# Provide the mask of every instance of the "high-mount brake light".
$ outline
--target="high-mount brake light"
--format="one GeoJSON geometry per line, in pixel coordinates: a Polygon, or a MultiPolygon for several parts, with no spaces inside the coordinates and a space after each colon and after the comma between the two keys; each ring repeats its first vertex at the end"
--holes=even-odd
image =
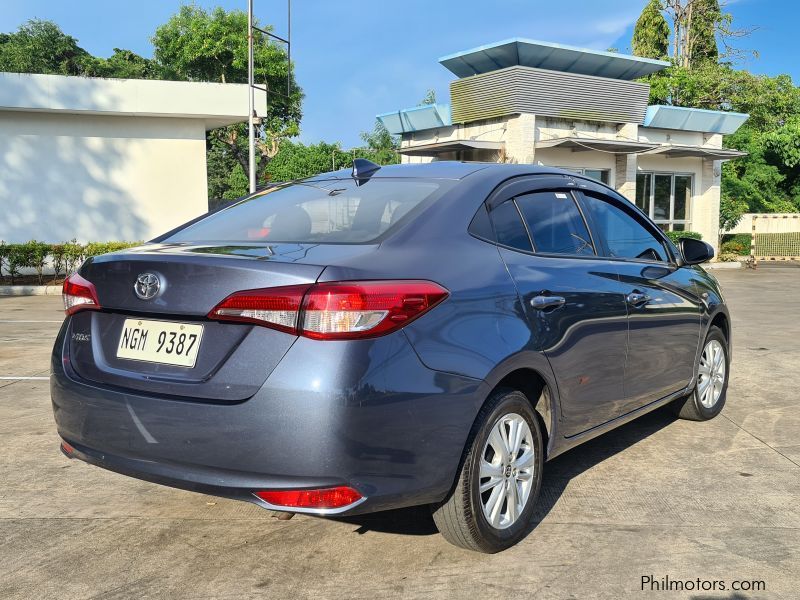
{"type": "Polygon", "coordinates": [[[392,280],[388,281],[361,281],[329,282],[310,285],[289,286],[237,292],[226,298],[208,314],[210,319],[253,323],[318,340],[360,339],[380,336],[396,331],[428,311],[448,297],[449,292],[434,282],[410,280],[392,280]]]}
{"type": "Polygon", "coordinates": [[[94,285],[77,273],[74,273],[63,282],[62,293],[65,311],[66,315],[72,315],[81,310],[96,310],[101,308],[94,285]]]}

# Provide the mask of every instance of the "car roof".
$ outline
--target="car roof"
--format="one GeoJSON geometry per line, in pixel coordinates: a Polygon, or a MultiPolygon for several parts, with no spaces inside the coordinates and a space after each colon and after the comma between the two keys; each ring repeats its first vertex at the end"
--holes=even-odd
{"type": "MultiPolygon", "coordinates": [[[[560,169],[531,165],[518,165],[498,163],[490,163],[447,161],[435,161],[427,163],[408,163],[382,166],[379,170],[373,173],[369,178],[401,178],[444,179],[459,180],[479,171],[491,171],[503,176],[511,176],[523,173],[536,174],[558,173],[574,175],[574,173],[560,169]]],[[[351,177],[351,169],[347,168],[314,176],[304,181],[320,181],[330,179],[346,179],[351,177]]]]}

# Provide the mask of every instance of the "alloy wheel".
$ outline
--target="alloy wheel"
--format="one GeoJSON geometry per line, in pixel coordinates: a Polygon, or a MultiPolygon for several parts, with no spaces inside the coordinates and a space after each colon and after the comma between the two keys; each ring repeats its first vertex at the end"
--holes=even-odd
{"type": "Polygon", "coordinates": [[[535,452],[531,430],[526,420],[516,413],[510,413],[499,418],[493,426],[483,449],[480,460],[479,489],[483,513],[489,524],[496,529],[505,529],[514,524],[522,513],[529,499],[534,480],[535,460],[535,452]]]}
{"type": "Polygon", "coordinates": [[[709,409],[716,405],[723,390],[726,374],[726,364],[725,351],[721,343],[715,339],[711,339],[705,346],[701,355],[698,370],[697,395],[702,406],[709,409]]]}

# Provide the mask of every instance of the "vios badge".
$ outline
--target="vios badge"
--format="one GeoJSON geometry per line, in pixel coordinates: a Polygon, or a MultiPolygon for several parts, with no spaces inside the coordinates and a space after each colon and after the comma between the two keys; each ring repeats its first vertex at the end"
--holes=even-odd
{"type": "Polygon", "coordinates": [[[138,276],[134,285],[134,290],[137,297],[143,300],[149,300],[155,297],[158,293],[161,287],[161,282],[158,276],[152,273],[143,273],[138,276]]]}

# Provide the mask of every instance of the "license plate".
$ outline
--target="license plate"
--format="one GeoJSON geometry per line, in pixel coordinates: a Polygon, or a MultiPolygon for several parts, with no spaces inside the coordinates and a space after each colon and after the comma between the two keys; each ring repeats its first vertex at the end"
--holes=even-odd
{"type": "Polygon", "coordinates": [[[196,324],[135,319],[126,319],[123,326],[117,351],[117,358],[194,368],[203,332],[203,326],[196,324]]]}

